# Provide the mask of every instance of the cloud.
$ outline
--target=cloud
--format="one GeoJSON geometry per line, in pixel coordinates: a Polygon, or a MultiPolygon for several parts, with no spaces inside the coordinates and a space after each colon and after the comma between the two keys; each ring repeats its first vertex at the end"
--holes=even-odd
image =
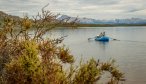
{"type": "Polygon", "coordinates": [[[25,13],[26,15],[26,13],[29,14],[31,16],[36,15],[38,11],[40,11],[43,6],[46,5],[47,1],[48,0],[42,0],[44,1],[40,0],[42,1],[38,0],[0,0],[0,10],[1,10],[9,14],[15,15],[23,17],[25,13]]]}
{"type": "Polygon", "coordinates": [[[37,12],[41,10],[42,7],[49,3],[49,5],[46,9],[50,10],[54,13],[59,13],[74,16],[85,17],[92,18],[109,19],[118,18],[137,17],[141,17],[146,18],[146,1],[144,0],[0,0],[0,10],[2,10],[8,13],[21,16],[24,14],[22,13],[28,13],[29,15],[33,15],[37,14],[37,12]]]}
{"type": "Polygon", "coordinates": [[[97,5],[109,5],[116,4],[121,0],[78,0],[80,4],[84,4],[97,5]]]}
{"type": "Polygon", "coordinates": [[[145,9],[131,9],[126,12],[135,12],[140,11],[145,9]]]}

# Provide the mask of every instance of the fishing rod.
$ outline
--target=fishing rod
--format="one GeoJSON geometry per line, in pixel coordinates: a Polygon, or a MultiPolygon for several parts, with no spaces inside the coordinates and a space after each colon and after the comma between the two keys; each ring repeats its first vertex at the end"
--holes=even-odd
{"type": "MultiPolygon", "coordinates": [[[[88,40],[94,39],[99,37],[96,36],[94,37],[88,38],[88,40]]],[[[119,40],[114,38],[108,37],[109,38],[112,40],[121,41],[119,40]]]]}
{"type": "Polygon", "coordinates": [[[111,39],[115,41],[122,41],[131,42],[135,42],[146,43],[146,41],[139,41],[127,40],[121,40],[109,37],[111,39]]]}
{"type": "MultiPolygon", "coordinates": [[[[120,41],[131,42],[135,42],[146,43],[146,41],[142,42],[143,41],[138,41],[126,40],[122,40],[111,37],[107,37],[111,40],[114,41],[120,41]]],[[[88,39],[88,40],[92,40],[99,37],[96,36],[95,37],[89,38],[88,39]]]]}
{"type": "Polygon", "coordinates": [[[116,38],[109,37],[110,39],[116,41],[121,41],[118,39],[114,39],[116,38]]]}
{"type": "Polygon", "coordinates": [[[90,37],[92,38],[88,38],[88,40],[95,39],[97,37],[90,37]]]}

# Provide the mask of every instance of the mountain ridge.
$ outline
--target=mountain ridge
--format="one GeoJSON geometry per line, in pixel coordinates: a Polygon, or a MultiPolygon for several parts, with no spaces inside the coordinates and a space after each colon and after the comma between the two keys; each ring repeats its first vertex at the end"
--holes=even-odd
{"type": "Polygon", "coordinates": [[[76,23],[85,24],[146,24],[146,19],[137,18],[133,18],[121,19],[107,20],[101,20],[89,18],[81,18],[73,17],[66,15],[61,15],[56,19],[61,20],[68,20],[68,22],[70,22],[75,20],[78,22],[76,23]]]}
{"type": "MultiPolygon", "coordinates": [[[[101,20],[89,18],[83,17],[85,18],[71,17],[73,16],[64,15],[60,15],[55,19],[60,20],[62,20],[66,22],[71,22],[76,21],[76,23],[83,24],[100,24],[98,25],[105,24],[113,25],[124,24],[140,24],[141,25],[146,24],[146,19],[136,18],[122,19],[107,20],[101,20]]],[[[6,13],[5,13],[2,11],[0,11],[0,23],[5,17],[9,17],[12,18],[16,20],[18,20],[23,19],[18,16],[10,15],[6,13]]]]}
{"type": "Polygon", "coordinates": [[[22,19],[18,16],[10,15],[2,11],[0,11],[0,20],[4,19],[5,17],[9,17],[15,19],[15,20],[20,19],[22,19]]]}

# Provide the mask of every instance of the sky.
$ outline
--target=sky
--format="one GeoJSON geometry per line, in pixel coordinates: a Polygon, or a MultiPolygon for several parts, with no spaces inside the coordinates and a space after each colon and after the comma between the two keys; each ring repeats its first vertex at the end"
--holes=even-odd
{"type": "Polygon", "coordinates": [[[23,16],[26,14],[27,14],[30,16],[36,15],[37,13],[41,11],[41,8],[45,6],[46,4],[50,4],[44,9],[49,10],[53,13],[56,14],[60,13],[61,14],[67,15],[75,17],[83,17],[97,19],[118,19],[133,18],[146,18],[146,0],[0,0],[0,11],[3,11],[9,14],[20,16],[22,17],[23,16]]]}

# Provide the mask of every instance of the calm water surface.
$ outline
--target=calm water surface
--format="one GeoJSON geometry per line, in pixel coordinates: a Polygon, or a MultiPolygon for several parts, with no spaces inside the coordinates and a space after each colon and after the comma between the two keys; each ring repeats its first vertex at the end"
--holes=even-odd
{"type": "Polygon", "coordinates": [[[82,56],[83,61],[84,60],[89,60],[90,58],[99,59],[103,61],[106,61],[110,59],[111,58],[116,60],[116,64],[119,65],[120,70],[124,72],[125,74],[126,81],[125,84],[146,84],[146,36],[146,27],[95,27],[89,28],[91,27],[85,27],[87,28],[71,29],[61,29],[53,30],[53,36],[58,37],[67,35],[69,36],[65,38],[64,43],[66,46],[70,48],[71,52],[75,57],[78,62],[82,56]],[[105,43],[92,40],[89,40],[87,39],[93,37],[103,31],[105,31],[107,36],[117,39],[121,41],[110,41],[105,43]]]}

